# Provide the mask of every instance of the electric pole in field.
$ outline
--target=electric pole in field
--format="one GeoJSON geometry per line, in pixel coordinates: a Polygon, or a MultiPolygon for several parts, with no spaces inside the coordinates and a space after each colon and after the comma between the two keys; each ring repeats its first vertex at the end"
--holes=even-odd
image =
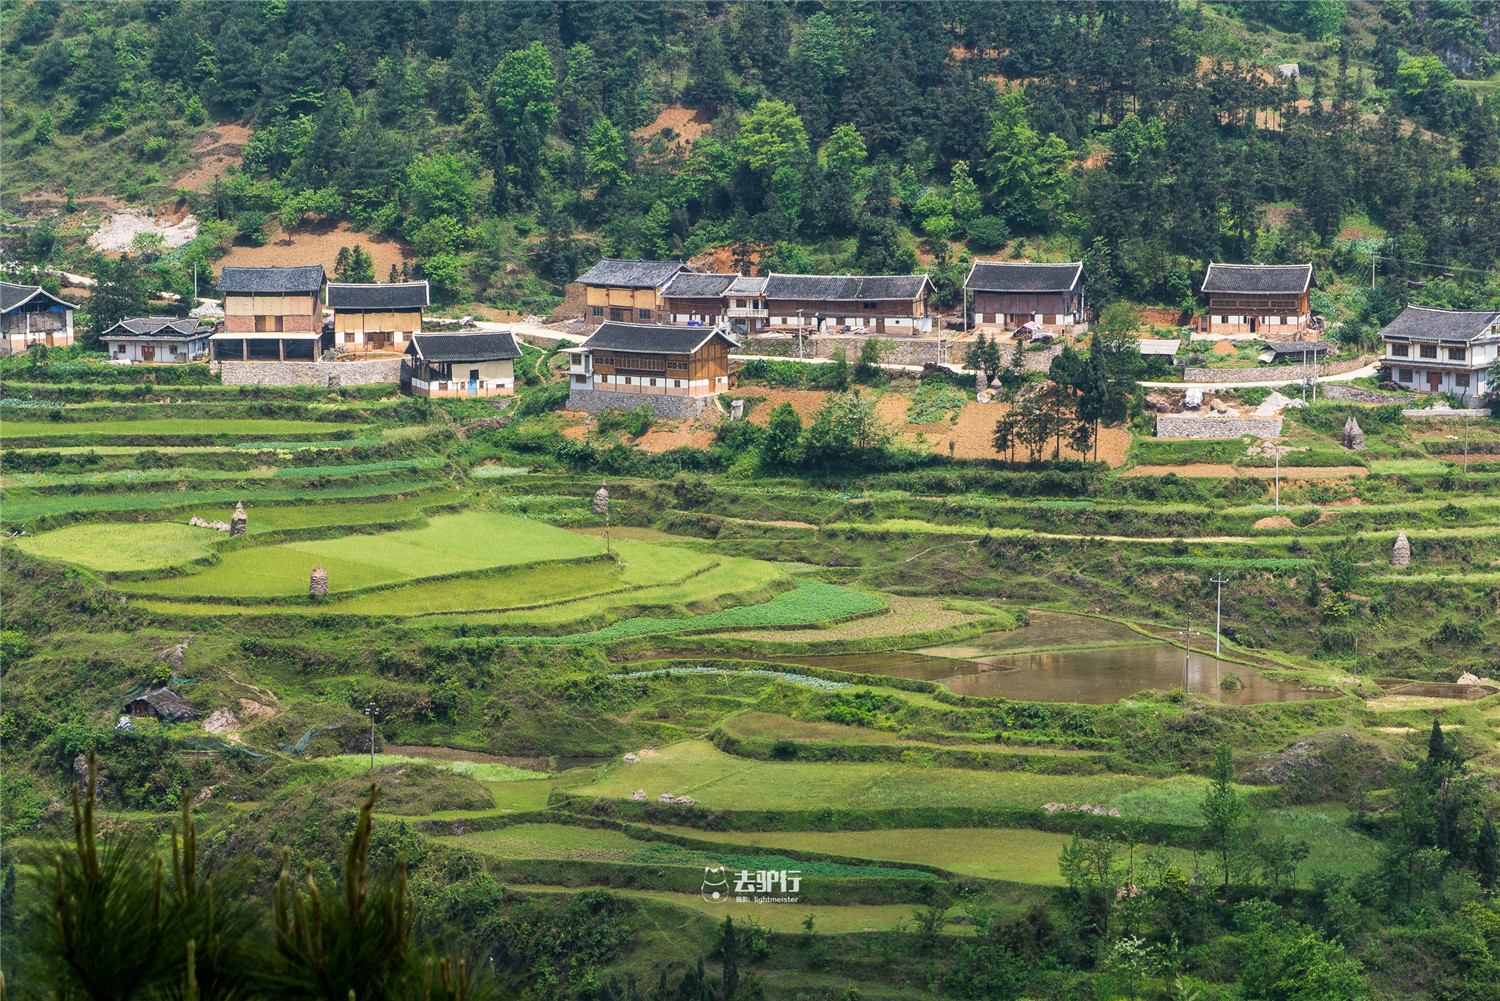
{"type": "Polygon", "coordinates": [[[381,711],[379,706],[372,700],[363,711],[370,719],[370,768],[373,772],[374,765],[375,749],[375,727],[377,718],[381,711]]]}
{"type": "Polygon", "coordinates": [[[1221,569],[1219,575],[1209,581],[1217,586],[1216,607],[1215,652],[1216,679],[1215,684],[1215,692],[1219,690],[1221,629],[1222,589],[1223,584],[1228,582],[1222,575],[1221,569]]]}

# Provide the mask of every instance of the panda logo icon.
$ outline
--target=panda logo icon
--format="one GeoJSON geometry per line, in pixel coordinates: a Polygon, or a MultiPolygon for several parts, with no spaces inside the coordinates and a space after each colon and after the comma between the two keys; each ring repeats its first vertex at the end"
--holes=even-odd
{"type": "Polygon", "coordinates": [[[729,889],[725,869],[721,866],[713,868],[706,868],[701,888],[701,893],[703,900],[711,902],[723,902],[729,898],[729,889]]]}

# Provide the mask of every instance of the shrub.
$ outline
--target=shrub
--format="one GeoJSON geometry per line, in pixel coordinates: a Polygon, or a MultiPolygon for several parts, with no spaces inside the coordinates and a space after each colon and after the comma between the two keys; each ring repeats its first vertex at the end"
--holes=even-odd
{"type": "Polygon", "coordinates": [[[990,216],[983,216],[969,222],[967,226],[967,240],[971,249],[982,251],[993,251],[1003,247],[1010,235],[1007,225],[1001,218],[990,216]]]}

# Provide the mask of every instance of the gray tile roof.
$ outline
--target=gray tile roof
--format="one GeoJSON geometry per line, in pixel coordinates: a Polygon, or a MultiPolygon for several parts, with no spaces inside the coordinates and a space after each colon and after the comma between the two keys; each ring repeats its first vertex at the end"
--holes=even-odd
{"type": "Polygon", "coordinates": [[[429,362],[473,362],[515,359],[522,355],[510,331],[469,333],[422,333],[413,335],[404,354],[429,362]]]}
{"type": "Polygon", "coordinates": [[[931,285],[927,275],[895,276],[834,276],[773,274],[767,277],[764,295],[767,300],[854,301],[915,300],[931,285]]]}
{"type": "Polygon", "coordinates": [[[220,294],[260,294],[275,295],[316,293],[321,290],[325,277],[322,265],[290,267],[250,267],[228,266],[223,268],[217,287],[220,294]]]}
{"type": "Polygon", "coordinates": [[[659,288],[679,272],[690,270],[682,261],[669,261],[623,260],[605,258],[576,279],[580,284],[612,287],[659,288]]]}
{"type": "Polygon", "coordinates": [[[1332,351],[1332,346],[1322,340],[1308,341],[1268,341],[1264,342],[1267,349],[1278,355],[1285,354],[1296,356],[1300,356],[1304,353],[1311,355],[1323,354],[1332,351]]]}
{"type": "Polygon", "coordinates": [[[1081,262],[1061,263],[1042,263],[975,261],[965,282],[966,291],[1035,293],[1072,291],[1080,288],[1083,278],[1083,268],[1081,262]]]}
{"type": "Polygon", "coordinates": [[[195,318],[155,317],[135,317],[124,319],[101,334],[101,338],[107,338],[111,335],[125,337],[148,337],[160,339],[185,340],[206,336],[212,332],[212,328],[195,318]]]}
{"type": "Polygon", "coordinates": [[[767,283],[767,279],[763,277],[741,276],[730,285],[725,294],[733,296],[763,296],[767,283]]]}
{"type": "Polygon", "coordinates": [[[663,288],[661,294],[666,297],[691,298],[719,298],[725,295],[730,286],[740,277],[737,273],[700,273],[681,272],[674,276],[663,288]]]}
{"type": "Polygon", "coordinates": [[[334,309],[371,309],[376,310],[411,309],[429,306],[429,283],[424,280],[415,282],[359,284],[330,282],[327,286],[327,305],[334,309]]]}
{"type": "Polygon", "coordinates": [[[715,336],[722,338],[732,347],[738,347],[737,343],[722,330],[717,328],[640,324],[607,321],[599,326],[590,337],[583,342],[582,347],[587,348],[648,353],[689,354],[715,336]]]}
{"type": "Polygon", "coordinates": [[[1211,263],[1205,275],[1201,291],[1209,293],[1300,294],[1316,283],[1312,264],[1294,265],[1240,265],[1211,263]]]}
{"type": "Polygon", "coordinates": [[[165,688],[161,688],[147,692],[126,704],[126,711],[135,711],[131,708],[143,702],[148,709],[160,719],[170,722],[196,718],[200,714],[185,698],[165,688]]]}
{"type": "Polygon", "coordinates": [[[1470,342],[1480,338],[1500,320],[1500,312],[1492,310],[1451,310],[1410,305],[1380,332],[1383,338],[1394,340],[1449,341],[1470,342]]]}
{"type": "Polygon", "coordinates": [[[76,305],[69,303],[47,292],[39,286],[28,286],[5,282],[0,282],[0,311],[8,311],[21,305],[39,295],[70,309],[78,309],[76,305]]]}

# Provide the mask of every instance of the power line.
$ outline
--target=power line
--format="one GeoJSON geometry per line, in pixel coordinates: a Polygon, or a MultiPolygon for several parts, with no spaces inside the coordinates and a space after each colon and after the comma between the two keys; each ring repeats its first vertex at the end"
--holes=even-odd
{"type": "Polygon", "coordinates": [[[1447,271],[1460,270],[1486,274],[1496,273],[1496,269],[1485,269],[1447,264],[1442,264],[1431,262],[1423,262],[1392,257],[1371,252],[1372,261],[1377,260],[1384,260],[1392,262],[1402,263],[1425,267],[1441,269],[1447,271]]]}

